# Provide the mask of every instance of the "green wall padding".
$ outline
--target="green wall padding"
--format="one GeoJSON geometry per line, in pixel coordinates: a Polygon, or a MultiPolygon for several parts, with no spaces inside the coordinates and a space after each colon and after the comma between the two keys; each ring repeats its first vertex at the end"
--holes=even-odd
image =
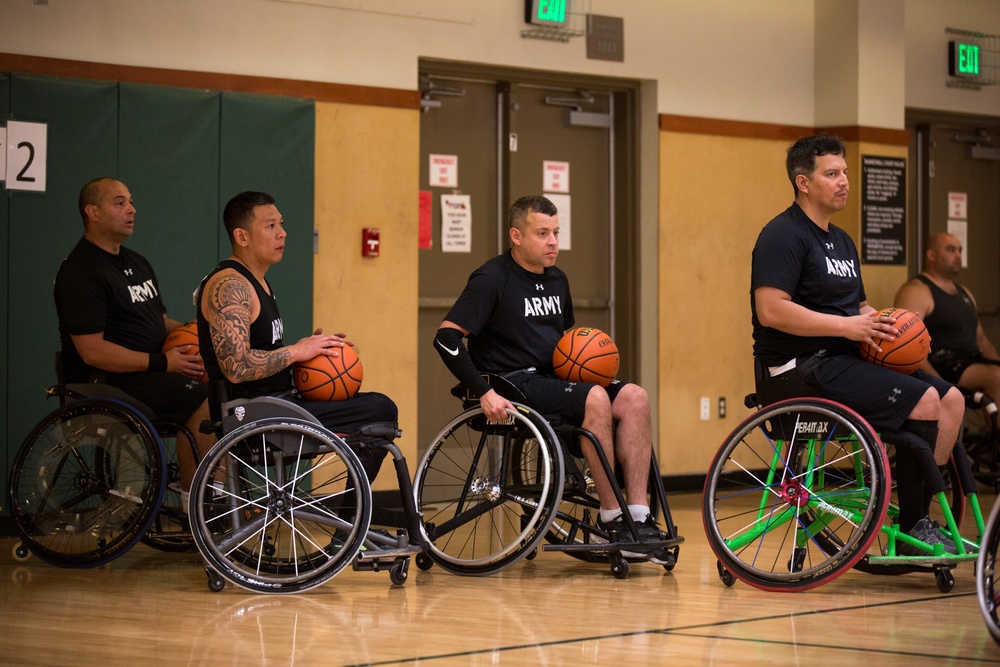
{"type": "MultiPolygon", "coordinates": [[[[293,343],[312,332],[314,184],[315,104],[310,100],[225,92],[222,96],[222,136],[221,145],[222,169],[220,183],[220,212],[231,197],[243,191],[254,190],[272,194],[284,219],[287,233],[286,245],[282,261],[268,271],[267,278],[277,296],[284,326],[285,343],[293,343]]],[[[227,257],[230,246],[222,229],[222,239],[227,257]]]]}
{"type": "Polygon", "coordinates": [[[9,462],[34,424],[57,406],[55,399],[46,400],[43,389],[55,383],[54,356],[59,346],[58,327],[52,295],[53,281],[60,264],[84,232],[76,204],[81,185],[96,175],[115,175],[117,163],[117,87],[115,83],[14,74],[10,78],[10,114],[4,117],[22,121],[47,123],[46,192],[5,192],[8,203],[8,271],[6,287],[8,303],[7,339],[10,345],[7,385],[6,451],[9,462]]]}
{"type": "Polygon", "coordinates": [[[119,137],[119,177],[131,190],[137,211],[135,232],[127,245],[146,256],[153,265],[169,316],[181,322],[196,318],[191,295],[201,280],[219,260],[218,231],[222,211],[218,208],[219,179],[220,92],[123,83],[119,87],[120,110],[119,137]]]}

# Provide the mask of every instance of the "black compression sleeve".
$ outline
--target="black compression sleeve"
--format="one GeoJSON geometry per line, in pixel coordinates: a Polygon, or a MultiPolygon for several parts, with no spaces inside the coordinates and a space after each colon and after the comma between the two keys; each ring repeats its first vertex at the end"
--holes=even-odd
{"type": "Polygon", "coordinates": [[[475,367],[463,341],[463,335],[460,330],[448,327],[443,327],[438,329],[435,339],[434,346],[447,367],[458,380],[477,397],[481,397],[490,390],[490,386],[475,367]]]}

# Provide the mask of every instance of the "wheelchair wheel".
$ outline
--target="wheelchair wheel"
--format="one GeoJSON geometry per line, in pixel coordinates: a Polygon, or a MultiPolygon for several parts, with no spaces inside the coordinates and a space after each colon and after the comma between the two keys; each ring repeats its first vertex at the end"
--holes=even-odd
{"type": "Polygon", "coordinates": [[[988,519],[977,562],[976,573],[976,584],[979,607],[991,636],[996,643],[1000,646],[1000,617],[998,617],[998,608],[1000,608],[1000,583],[996,580],[997,568],[997,555],[1000,544],[1000,502],[995,502],[988,519]]]}
{"type": "Polygon", "coordinates": [[[431,558],[447,571],[465,575],[488,575],[509,567],[535,550],[553,522],[562,492],[563,461],[557,440],[549,425],[536,412],[515,403],[517,408],[504,423],[489,423],[478,406],[469,409],[450,421],[436,437],[421,459],[415,476],[414,489],[416,506],[422,517],[421,530],[431,558]]]}
{"type": "Polygon", "coordinates": [[[180,471],[177,456],[177,447],[195,448],[194,436],[183,427],[174,425],[166,429],[163,424],[158,424],[166,462],[166,480],[162,503],[149,528],[141,540],[144,544],[165,552],[193,552],[197,550],[191,531],[186,508],[182,505],[180,481],[180,471]]]}
{"type": "Polygon", "coordinates": [[[323,583],[351,563],[361,547],[371,520],[372,503],[370,486],[357,456],[340,437],[317,425],[296,419],[270,418],[250,423],[227,434],[214,446],[199,465],[192,486],[189,514],[192,519],[194,539],[207,564],[225,579],[250,590],[268,593],[290,593],[307,590],[323,583]]]}
{"type": "Polygon", "coordinates": [[[14,521],[24,545],[44,562],[63,567],[93,567],[110,561],[131,548],[148,529],[161,503],[165,479],[161,445],[151,423],[121,402],[107,399],[86,399],[65,405],[49,415],[32,430],[20,449],[13,464],[10,486],[10,504],[14,521]]]}
{"type": "Polygon", "coordinates": [[[840,576],[862,558],[879,533],[890,500],[886,455],[874,431],[859,415],[837,403],[821,399],[793,399],[768,406],[743,421],[723,443],[709,470],[703,497],[703,518],[708,540],[724,571],[751,585],[766,590],[803,591],[840,576]]]}

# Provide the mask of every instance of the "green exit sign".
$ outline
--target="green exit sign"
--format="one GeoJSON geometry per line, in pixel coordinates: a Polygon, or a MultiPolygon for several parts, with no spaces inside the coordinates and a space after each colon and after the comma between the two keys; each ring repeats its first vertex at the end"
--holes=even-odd
{"type": "Polygon", "coordinates": [[[949,42],[949,74],[953,76],[978,79],[980,75],[980,66],[981,46],[976,43],[958,40],[949,42]]]}
{"type": "Polygon", "coordinates": [[[569,4],[571,0],[525,0],[525,6],[526,22],[538,25],[566,26],[568,19],[569,4]]]}

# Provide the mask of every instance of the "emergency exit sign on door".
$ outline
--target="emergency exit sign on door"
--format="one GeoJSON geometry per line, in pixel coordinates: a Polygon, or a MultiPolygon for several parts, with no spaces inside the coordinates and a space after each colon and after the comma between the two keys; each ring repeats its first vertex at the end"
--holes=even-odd
{"type": "Polygon", "coordinates": [[[975,43],[966,41],[957,40],[949,42],[949,75],[977,80],[980,76],[980,64],[981,46],[975,43]]]}

